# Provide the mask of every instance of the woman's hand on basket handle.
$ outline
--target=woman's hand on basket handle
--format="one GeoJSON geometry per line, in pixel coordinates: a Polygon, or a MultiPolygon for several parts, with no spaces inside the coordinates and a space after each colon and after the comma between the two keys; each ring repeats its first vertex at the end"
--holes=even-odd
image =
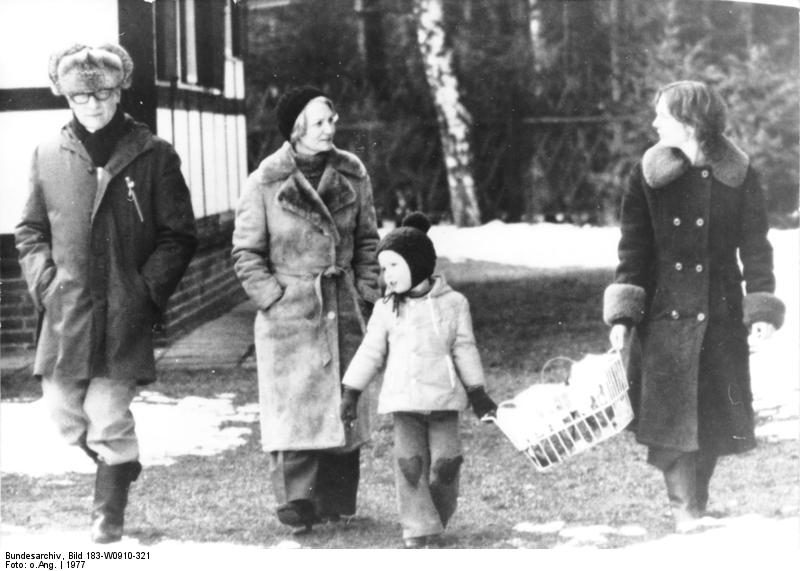
{"type": "Polygon", "coordinates": [[[765,322],[756,322],[752,324],[748,341],[752,349],[757,350],[770,339],[775,332],[775,327],[771,323],[765,322]]]}
{"type": "Polygon", "coordinates": [[[609,338],[612,350],[621,351],[627,346],[630,336],[630,330],[628,326],[622,323],[616,323],[610,328],[609,338]]]}

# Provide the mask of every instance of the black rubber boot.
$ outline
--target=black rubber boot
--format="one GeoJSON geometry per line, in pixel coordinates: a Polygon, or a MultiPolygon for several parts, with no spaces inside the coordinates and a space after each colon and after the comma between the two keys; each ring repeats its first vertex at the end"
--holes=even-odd
{"type": "Polygon", "coordinates": [[[116,465],[109,465],[102,462],[98,462],[92,520],[91,538],[93,542],[102,544],[116,542],[122,538],[124,523],[124,513],[127,503],[130,484],[138,478],[142,467],[138,460],[116,465]]]}

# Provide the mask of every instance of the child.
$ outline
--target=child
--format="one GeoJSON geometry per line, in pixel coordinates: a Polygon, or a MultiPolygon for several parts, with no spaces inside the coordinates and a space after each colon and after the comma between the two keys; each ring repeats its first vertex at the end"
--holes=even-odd
{"type": "Polygon", "coordinates": [[[442,276],[433,276],[437,255],[426,233],[431,224],[423,214],[415,212],[405,218],[401,226],[385,236],[378,246],[378,258],[386,286],[386,297],[375,305],[364,339],[344,376],[341,416],[345,424],[353,422],[360,393],[386,364],[378,408],[378,413],[393,413],[394,426],[395,483],[404,543],[408,549],[440,545],[440,536],[456,508],[460,467],[463,460],[458,427],[459,413],[470,403],[478,418],[495,413],[497,406],[485,391],[482,366],[475,342],[467,299],[448,286],[442,276]]]}

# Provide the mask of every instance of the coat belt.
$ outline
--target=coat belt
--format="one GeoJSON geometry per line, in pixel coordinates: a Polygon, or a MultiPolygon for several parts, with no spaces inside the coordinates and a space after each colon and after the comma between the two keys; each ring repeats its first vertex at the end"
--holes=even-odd
{"type": "MultiPolygon", "coordinates": [[[[317,319],[322,330],[325,331],[327,337],[327,329],[324,311],[324,301],[322,289],[322,283],[323,279],[327,279],[343,277],[346,286],[352,298],[356,315],[363,335],[366,330],[365,321],[360,309],[358,293],[356,289],[352,269],[340,266],[334,264],[317,273],[309,272],[294,272],[275,269],[275,273],[279,275],[304,279],[313,279],[318,308],[318,314],[317,319]]],[[[330,361],[330,355],[325,355],[322,360],[325,365],[330,361]]],[[[330,338],[328,338],[328,345],[330,351],[330,338]]]]}

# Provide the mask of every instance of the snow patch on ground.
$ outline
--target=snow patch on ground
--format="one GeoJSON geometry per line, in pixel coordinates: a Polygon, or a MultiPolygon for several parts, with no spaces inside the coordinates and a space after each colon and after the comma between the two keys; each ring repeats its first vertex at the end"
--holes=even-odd
{"type": "MultiPolygon", "coordinates": [[[[188,455],[211,456],[232,448],[245,444],[252,431],[248,425],[257,421],[257,404],[235,407],[232,403],[234,395],[229,393],[218,395],[214,398],[187,397],[180,399],[173,399],[153,391],[142,391],[131,406],[136,422],[140,445],[142,463],[147,466],[172,464],[177,457],[188,455]]],[[[3,402],[0,406],[0,441],[2,453],[2,472],[26,474],[32,476],[54,475],[68,472],[94,473],[96,467],[78,448],[64,445],[47,415],[41,399],[33,402],[3,402]]]]}
{"type": "MultiPolygon", "coordinates": [[[[800,518],[795,516],[782,519],[771,519],[755,514],[717,519],[713,527],[707,527],[688,534],[672,534],[653,540],[647,540],[625,547],[625,550],[637,552],[644,550],[649,554],[655,551],[667,553],[673,550],[699,549],[712,550],[719,549],[729,551],[745,546],[751,547],[757,543],[759,550],[800,548],[800,518]]],[[[538,535],[555,535],[560,540],[555,548],[594,547],[602,547],[609,543],[609,536],[644,537],[649,533],[643,527],[636,525],[627,525],[616,528],[606,525],[566,526],[562,520],[538,524],[523,522],[513,527],[514,531],[521,534],[538,535]]],[[[524,536],[511,538],[508,543],[518,548],[527,548],[529,541],[524,536]]]]}

